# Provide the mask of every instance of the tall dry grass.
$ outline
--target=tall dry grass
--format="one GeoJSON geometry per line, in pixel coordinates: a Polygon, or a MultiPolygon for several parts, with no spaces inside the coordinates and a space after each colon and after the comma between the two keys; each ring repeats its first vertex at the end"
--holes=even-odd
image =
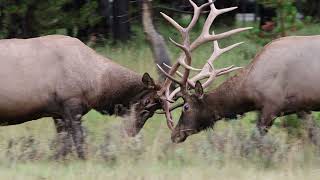
{"type": "MultiPolygon", "coordinates": [[[[121,119],[111,120],[107,123],[102,122],[86,123],[88,158],[87,162],[78,160],[75,153],[68,156],[66,160],[58,160],[52,159],[55,152],[55,135],[50,129],[54,127],[48,118],[42,122],[33,122],[22,125],[21,129],[27,129],[28,135],[21,131],[15,134],[22,133],[13,137],[5,137],[4,131],[0,133],[2,137],[0,156],[0,179],[219,179],[238,179],[242,180],[253,179],[305,179],[316,180],[320,173],[320,145],[311,143],[308,137],[308,132],[304,130],[293,136],[289,134],[286,128],[280,127],[273,127],[268,135],[260,138],[255,131],[254,125],[248,123],[252,118],[250,114],[242,120],[236,120],[229,122],[219,122],[214,129],[191,137],[184,144],[172,144],[169,139],[169,133],[166,128],[165,121],[147,128],[153,129],[152,132],[144,131],[134,138],[127,137],[123,131],[121,119]],[[28,129],[36,125],[44,129],[28,129]],[[97,125],[103,131],[96,131],[97,125]],[[45,137],[45,132],[49,132],[45,137]]],[[[157,116],[154,120],[161,121],[157,116]]]]}

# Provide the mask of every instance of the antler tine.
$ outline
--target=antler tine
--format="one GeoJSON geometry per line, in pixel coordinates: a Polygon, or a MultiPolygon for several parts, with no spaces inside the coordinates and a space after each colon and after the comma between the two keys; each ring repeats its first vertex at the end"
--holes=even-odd
{"type": "MultiPolygon", "coordinates": [[[[190,49],[189,50],[190,44],[189,30],[183,28],[180,32],[181,32],[183,41],[183,45],[180,44],[176,42],[170,38],[171,42],[178,47],[184,52],[184,56],[180,56],[182,57],[178,59],[178,63],[187,67],[189,68],[187,70],[186,68],[182,78],[182,79],[178,84],[182,87],[183,91],[186,89],[187,85],[188,77],[190,72],[190,68],[193,69],[190,65],[192,59],[190,49]]],[[[174,78],[172,78],[169,76],[167,76],[171,74],[166,74],[166,75],[170,80],[174,80],[174,78]]],[[[172,67],[171,71],[173,69],[172,67]]],[[[176,71],[178,70],[177,68],[176,71]]],[[[170,86],[170,83],[169,84],[170,86]]]]}
{"type": "Polygon", "coordinates": [[[210,35],[206,36],[205,40],[204,38],[204,43],[207,42],[211,41],[218,40],[228,37],[234,34],[238,34],[237,33],[252,29],[252,27],[247,27],[245,28],[239,28],[225,32],[220,34],[214,35],[210,35]]]}
{"type": "MultiPolygon", "coordinates": [[[[166,98],[171,102],[175,102],[172,100],[175,96],[175,95],[181,91],[181,87],[176,88],[173,92],[169,93],[169,91],[164,92],[166,93],[166,98]]],[[[180,83],[182,82],[176,80],[176,79],[166,72],[157,64],[158,67],[161,71],[163,73],[171,80],[179,84],[183,87],[180,83]]],[[[189,85],[193,88],[195,88],[195,83],[193,82],[196,82],[189,79],[187,79],[187,81],[188,85],[189,85]]],[[[176,72],[176,73],[178,76],[183,77],[183,74],[181,72],[177,71],[176,72]]],[[[164,65],[170,69],[171,69],[173,68],[168,65],[164,63],[162,64],[164,65]]]]}
{"type": "Polygon", "coordinates": [[[208,80],[204,83],[202,85],[203,88],[205,88],[209,87],[211,83],[215,80],[217,76],[215,74],[211,74],[213,75],[209,76],[208,80]]]}
{"type": "Polygon", "coordinates": [[[159,64],[156,64],[160,71],[172,81],[176,83],[181,85],[181,82],[178,80],[177,80],[163,69],[159,64]]]}
{"type": "MultiPolygon", "coordinates": [[[[187,61],[191,61],[191,53],[188,49],[188,48],[180,44],[173,40],[174,39],[169,38],[172,43],[178,47],[183,50],[186,56],[187,61]]],[[[185,63],[184,59],[183,58],[179,58],[178,61],[180,65],[189,70],[197,71],[201,71],[201,69],[197,69],[192,67],[185,63]]]]}
{"type": "Polygon", "coordinates": [[[192,0],[189,0],[190,4],[192,5],[194,10],[194,14],[192,19],[190,23],[186,29],[188,30],[186,31],[190,31],[195,25],[200,16],[202,10],[206,7],[212,4],[214,2],[209,2],[202,5],[200,7],[195,4],[192,0]]]}
{"type": "MultiPolygon", "coordinates": [[[[189,49],[190,44],[188,35],[191,30],[195,25],[197,21],[198,20],[202,10],[206,7],[213,3],[214,2],[209,2],[204,4],[199,7],[191,0],[189,0],[190,4],[193,6],[194,10],[194,14],[192,19],[190,23],[187,27],[188,28],[184,28],[175,21],[172,18],[161,12],[161,15],[169,22],[179,31],[183,38],[184,45],[187,45],[188,49],[189,49]]],[[[175,63],[169,73],[170,75],[174,75],[175,73],[178,69],[180,65],[187,69],[187,70],[200,71],[200,69],[197,69],[190,66],[191,62],[191,58],[189,62],[185,61],[186,56],[182,55],[178,58],[178,62],[175,63]]],[[[166,88],[167,87],[171,85],[170,79],[166,79],[163,88],[159,92],[159,94],[165,93],[164,92],[166,88]]],[[[189,75],[188,71],[184,74],[189,75]]],[[[183,78],[183,82],[185,79],[187,78],[183,78]]],[[[178,44],[173,43],[176,45],[178,44]]],[[[191,52],[190,49],[189,52],[191,52]]]]}
{"type": "MultiPolygon", "coordinates": [[[[216,9],[215,5],[213,4],[213,0],[208,0],[208,3],[206,3],[199,7],[191,0],[189,0],[194,9],[194,15],[190,23],[187,28],[184,28],[177,23],[171,18],[163,13],[161,13],[165,19],[169,21],[175,28],[179,30],[183,37],[186,37],[186,35],[194,26],[200,15],[202,9],[210,5],[211,10],[206,20],[202,31],[199,37],[190,45],[189,50],[191,52],[197,48],[202,44],[211,41],[213,41],[221,39],[243,31],[251,29],[253,27],[241,28],[240,28],[219,34],[215,35],[209,33],[211,25],[217,16],[224,13],[237,9],[237,7],[234,7],[222,9],[216,9]]],[[[182,65],[185,69],[189,70],[200,71],[200,69],[194,68],[189,65],[191,63],[187,63],[185,62],[185,58],[183,55],[178,58],[178,62],[173,65],[171,70],[170,70],[169,74],[172,75],[177,71],[180,65],[182,65]]],[[[170,86],[171,82],[167,80],[166,80],[164,84],[165,87],[170,86]]],[[[160,94],[164,92],[164,90],[160,90],[160,94]]]]}
{"type": "Polygon", "coordinates": [[[159,13],[162,15],[170,24],[171,22],[171,25],[175,27],[182,35],[184,31],[184,30],[185,29],[174,20],[170,17],[164,13],[162,12],[159,13]]]}
{"type": "Polygon", "coordinates": [[[195,25],[198,20],[202,9],[208,6],[209,5],[213,5],[213,1],[211,0],[207,3],[206,3],[199,7],[191,0],[189,0],[194,9],[194,15],[189,25],[185,30],[185,34],[183,35],[184,41],[184,45],[187,49],[189,51],[185,51],[186,55],[186,58],[180,59],[179,60],[180,65],[182,65],[185,69],[182,79],[182,84],[181,89],[183,93],[187,90],[188,79],[190,72],[190,70],[199,71],[201,71],[201,69],[197,69],[190,66],[192,58],[191,57],[191,52],[190,45],[191,47],[189,33],[195,25]]]}
{"type": "MultiPolygon", "coordinates": [[[[180,92],[181,88],[179,87],[171,93],[169,93],[169,88],[165,91],[165,95],[167,100],[168,101],[172,103],[174,103],[174,101],[172,100],[175,95],[179,92],[180,92]]],[[[167,78],[168,78],[174,82],[175,82],[181,86],[184,87],[184,86],[181,82],[177,80],[172,76],[165,71],[163,69],[160,65],[157,64],[157,66],[163,74],[167,76],[167,78]]],[[[188,79],[187,81],[190,86],[194,88],[195,87],[195,83],[194,83],[188,79]]],[[[178,75],[183,77],[183,74],[179,72],[178,75]]],[[[164,65],[170,68],[172,67],[169,66],[164,63],[164,65]]]]}
{"type": "MultiPolygon", "coordinates": [[[[214,51],[211,56],[207,61],[207,63],[212,67],[210,68],[214,69],[213,65],[212,65],[215,60],[224,53],[233,49],[244,43],[245,42],[240,42],[221,49],[219,46],[219,44],[217,40],[216,39],[213,43],[214,47],[214,51]]],[[[212,31],[212,34],[215,35],[214,31],[212,31]]]]}
{"type": "Polygon", "coordinates": [[[212,73],[209,77],[206,82],[202,84],[202,85],[204,89],[210,86],[210,85],[216,78],[216,77],[224,75],[237,70],[242,69],[242,67],[235,67],[231,69],[229,69],[229,70],[218,73],[212,73]]]}
{"type": "MultiPolygon", "coordinates": [[[[243,68],[241,67],[234,67],[234,65],[232,65],[228,67],[216,70],[213,65],[213,62],[221,55],[226,52],[231,50],[236,47],[244,43],[242,42],[234,44],[222,49],[220,48],[217,40],[213,42],[214,46],[214,51],[212,55],[208,60],[206,65],[204,66],[210,66],[211,70],[207,67],[206,69],[205,67],[202,69],[207,70],[207,73],[203,72],[202,71],[202,75],[200,74],[198,78],[202,77],[203,76],[207,76],[209,77],[207,81],[202,85],[204,87],[202,88],[207,88],[215,79],[217,77],[231,72],[243,68]]],[[[214,35],[214,32],[211,33],[214,35]]]]}
{"type": "MultiPolygon", "coordinates": [[[[207,87],[214,81],[216,77],[241,69],[241,67],[234,67],[234,65],[224,68],[216,70],[213,65],[213,62],[220,56],[224,53],[231,50],[236,47],[237,47],[242,44],[243,44],[243,42],[237,43],[229,46],[225,48],[220,48],[217,40],[213,42],[214,46],[214,50],[211,56],[207,61],[207,62],[198,74],[192,78],[187,80],[188,84],[192,86],[194,89],[195,83],[196,81],[201,80],[208,78],[206,82],[203,84],[203,88],[207,87]]],[[[181,87],[177,87],[168,97],[168,99],[173,99],[173,98],[177,93],[181,91],[181,87]]],[[[181,73],[177,71],[175,72],[181,77],[183,77],[182,73],[181,73]]],[[[171,67],[165,64],[165,66],[171,69],[171,67]]],[[[214,34],[214,32],[211,33],[214,34]]]]}
{"type": "Polygon", "coordinates": [[[226,68],[224,68],[217,70],[217,72],[216,73],[212,73],[212,74],[204,84],[202,84],[202,87],[205,88],[209,87],[211,83],[215,80],[216,77],[224,75],[237,70],[242,69],[242,67],[234,67],[234,65],[231,66],[226,68]]]}
{"type": "MultiPolygon", "coordinates": [[[[202,80],[208,78],[206,82],[203,84],[203,88],[207,88],[216,78],[216,77],[235,71],[242,68],[243,67],[234,67],[234,65],[224,68],[216,70],[213,65],[213,62],[221,55],[226,52],[231,50],[236,47],[237,47],[242,44],[243,44],[243,42],[237,43],[221,49],[219,46],[218,41],[213,41],[214,46],[214,50],[207,62],[202,69],[201,72],[196,75],[192,78],[187,80],[189,84],[195,84],[196,81],[202,80]]],[[[171,93],[169,97],[173,98],[180,90],[180,88],[177,88],[176,90],[171,93]]],[[[181,76],[181,72],[180,75],[178,74],[180,76],[181,76]]],[[[214,34],[214,32],[211,33],[214,34]]]]}
{"type": "MultiPolygon", "coordinates": [[[[189,79],[188,78],[188,83],[193,89],[195,87],[195,83],[193,82],[189,79]]],[[[176,70],[176,74],[182,78],[183,76],[183,74],[181,72],[177,71],[176,70]]],[[[171,69],[173,68],[165,63],[163,63],[163,65],[170,69],[171,69]]]]}
{"type": "Polygon", "coordinates": [[[221,76],[225,74],[229,74],[228,73],[244,68],[242,67],[238,67],[230,66],[230,68],[225,68],[218,70],[217,75],[217,76],[221,76]]]}
{"type": "MultiPolygon", "coordinates": [[[[185,103],[180,103],[172,106],[170,106],[169,111],[172,111],[178,108],[183,106],[184,104],[185,103]]],[[[154,112],[157,114],[165,114],[165,111],[158,111],[154,112]]]]}
{"type": "Polygon", "coordinates": [[[213,3],[213,0],[207,0],[209,1],[211,10],[204,24],[203,30],[202,31],[199,37],[191,44],[190,49],[192,51],[201,45],[207,42],[212,41],[213,41],[225,38],[237,33],[247,30],[252,29],[252,27],[242,28],[240,28],[226,32],[216,35],[212,35],[209,33],[211,25],[217,16],[230,11],[237,9],[237,7],[233,7],[229,8],[221,9],[218,10],[213,3]]]}
{"type": "Polygon", "coordinates": [[[172,131],[174,128],[174,123],[172,119],[172,116],[170,112],[170,106],[169,102],[165,101],[167,100],[162,100],[163,106],[165,113],[166,118],[167,120],[167,124],[168,128],[172,131]]]}
{"type": "Polygon", "coordinates": [[[213,3],[214,2],[209,2],[204,4],[199,7],[191,0],[189,0],[190,4],[192,5],[194,10],[194,14],[192,19],[188,26],[185,28],[184,28],[180,25],[177,22],[167,15],[165,13],[161,12],[160,13],[168,22],[170,22],[183,36],[185,32],[189,32],[195,25],[200,16],[202,10],[206,7],[213,3]]]}

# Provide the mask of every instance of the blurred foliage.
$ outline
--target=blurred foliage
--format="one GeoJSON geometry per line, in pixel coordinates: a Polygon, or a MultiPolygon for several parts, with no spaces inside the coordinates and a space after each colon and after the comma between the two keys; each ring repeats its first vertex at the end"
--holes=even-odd
{"type": "MultiPolygon", "coordinates": [[[[81,3],[71,0],[54,0],[48,1],[26,0],[0,0],[0,8],[1,12],[0,21],[1,24],[0,29],[2,35],[7,38],[19,37],[26,38],[47,34],[57,33],[61,29],[68,29],[72,32],[84,28],[93,27],[101,21],[101,16],[97,15],[98,4],[98,0],[84,1],[81,3]]],[[[73,33],[69,35],[77,36],[77,33],[73,33]]]]}
{"type": "MultiPolygon", "coordinates": [[[[0,38],[27,38],[49,34],[57,33],[61,33],[76,37],[84,41],[90,40],[90,35],[97,35],[104,38],[111,34],[112,29],[116,29],[115,25],[113,22],[117,16],[121,19],[119,24],[122,25],[128,21],[131,24],[140,24],[141,18],[141,1],[137,1],[129,3],[129,0],[124,0],[120,2],[123,4],[129,4],[129,9],[128,14],[116,14],[112,7],[113,2],[108,0],[54,0],[48,1],[26,0],[0,0],[0,38]],[[128,15],[129,19],[123,19],[124,15],[128,15]]],[[[175,18],[186,17],[186,13],[193,11],[192,7],[188,1],[153,0],[153,4],[154,8],[155,20],[160,20],[160,15],[159,11],[163,11],[169,15],[175,18]]],[[[217,1],[216,6],[219,8],[229,7],[232,5],[236,5],[236,0],[229,0],[225,1],[217,1]]],[[[228,14],[223,16],[224,24],[229,17],[228,23],[233,25],[235,14],[228,15],[228,14]]],[[[207,0],[193,0],[199,5],[205,3],[207,0]]]]}
{"type": "Polygon", "coordinates": [[[31,0],[10,1],[12,0],[0,0],[1,7],[1,30],[4,35],[10,38],[13,37],[26,37],[24,38],[40,35],[38,34],[49,33],[54,29],[58,28],[63,26],[65,21],[66,13],[62,12],[61,10],[64,4],[70,0],[41,1],[31,0]]]}
{"type": "Polygon", "coordinates": [[[288,30],[296,30],[296,19],[298,11],[295,5],[295,0],[258,0],[258,2],[267,7],[271,7],[276,9],[277,13],[277,16],[275,20],[277,24],[278,24],[276,29],[272,32],[278,35],[279,34],[282,36],[286,36],[288,30]]]}
{"type": "MultiPolygon", "coordinates": [[[[96,36],[102,39],[109,37],[115,25],[112,22],[112,1],[106,0],[52,0],[48,1],[26,0],[0,0],[0,38],[27,38],[50,34],[65,34],[79,38],[83,41],[88,42],[91,36],[96,36]]],[[[294,31],[302,26],[302,23],[296,20],[297,13],[297,9],[295,5],[299,1],[293,0],[258,0],[256,1],[268,7],[272,7],[276,8],[279,15],[276,19],[278,25],[274,31],[270,34],[266,33],[266,36],[272,36],[265,41],[277,37],[280,33],[283,37],[289,31],[294,31]]],[[[190,21],[191,16],[186,14],[186,12],[192,12],[192,8],[188,0],[175,1],[165,0],[153,0],[154,12],[154,21],[162,20],[158,11],[162,11],[176,19],[183,24],[185,24],[190,21]]],[[[299,9],[304,13],[306,22],[313,22],[314,18],[320,17],[320,0],[300,0],[299,9]]],[[[123,0],[124,3],[129,3],[128,20],[122,20],[119,24],[128,22],[134,26],[140,26],[141,16],[141,1],[135,1],[123,0]]],[[[234,24],[236,10],[234,14],[228,13],[218,18],[215,24],[222,24],[226,26],[230,26],[234,24]]],[[[222,8],[239,5],[243,1],[235,0],[217,0],[215,3],[218,8],[222,8]]],[[[206,0],[193,0],[199,5],[208,1],[206,0]]],[[[127,33],[136,33],[132,29],[127,33]]],[[[164,21],[159,22],[164,24],[164,21]]],[[[139,31],[143,30],[140,27],[139,31]]]]}
{"type": "Polygon", "coordinates": [[[313,18],[315,20],[319,21],[320,19],[320,1],[318,0],[302,0],[302,7],[301,9],[303,13],[306,17],[313,18]]]}
{"type": "Polygon", "coordinates": [[[267,31],[262,31],[260,27],[258,27],[260,25],[255,25],[256,27],[252,30],[250,35],[254,37],[255,37],[256,43],[263,45],[265,45],[274,39],[281,37],[287,36],[303,28],[306,24],[310,24],[312,21],[312,17],[308,16],[303,19],[298,19],[298,12],[297,5],[295,0],[258,0],[258,4],[259,3],[266,7],[273,8],[275,9],[277,13],[276,12],[277,16],[272,20],[275,22],[275,27],[272,31],[266,32],[267,31]]]}

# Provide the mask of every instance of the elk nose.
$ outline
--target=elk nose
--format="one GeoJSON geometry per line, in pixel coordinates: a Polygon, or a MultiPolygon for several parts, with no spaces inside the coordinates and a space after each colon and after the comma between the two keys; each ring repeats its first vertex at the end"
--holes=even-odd
{"type": "Polygon", "coordinates": [[[187,137],[187,134],[185,132],[177,131],[173,131],[171,138],[172,142],[175,143],[180,143],[185,141],[187,137]]]}

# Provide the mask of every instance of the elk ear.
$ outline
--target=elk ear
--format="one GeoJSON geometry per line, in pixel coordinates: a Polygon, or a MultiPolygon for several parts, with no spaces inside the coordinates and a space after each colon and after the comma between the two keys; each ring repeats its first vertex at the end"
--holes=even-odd
{"type": "Polygon", "coordinates": [[[202,85],[200,82],[201,81],[197,81],[195,85],[195,94],[200,100],[202,98],[204,93],[202,85]]]}
{"type": "Polygon", "coordinates": [[[142,79],[143,84],[149,89],[155,89],[156,85],[154,81],[148,73],[144,73],[142,79]]]}

